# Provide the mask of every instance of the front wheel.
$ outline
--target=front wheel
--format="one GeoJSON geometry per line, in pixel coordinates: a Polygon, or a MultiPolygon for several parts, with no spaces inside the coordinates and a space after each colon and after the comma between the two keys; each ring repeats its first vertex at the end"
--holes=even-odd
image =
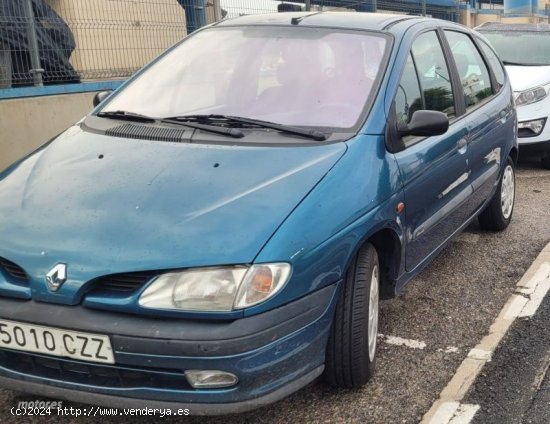
{"type": "Polygon", "coordinates": [[[343,388],[358,388],[365,384],[372,376],[375,368],[378,326],[380,270],[377,252],[371,244],[366,244],[360,250],[347,271],[341,294],[338,301],[327,347],[325,378],[333,385],[343,388]]]}
{"type": "Polygon", "coordinates": [[[515,170],[514,163],[511,158],[508,158],[501,178],[496,191],[488,206],[479,216],[479,220],[480,226],[484,229],[492,231],[501,231],[508,227],[511,220],[515,202],[515,170]]]}
{"type": "Polygon", "coordinates": [[[548,169],[550,170],[550,150],[548,150],[542,158],[541,161],[543,168],[548,169]]]}

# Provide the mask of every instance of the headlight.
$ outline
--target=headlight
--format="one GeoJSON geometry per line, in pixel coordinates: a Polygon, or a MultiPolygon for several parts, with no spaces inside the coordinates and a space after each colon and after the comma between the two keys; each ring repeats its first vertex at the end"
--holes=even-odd
{"type": "Polygon", "coordinates": [[[275,264],[259,264],[248,267],[240,266],[217,268],[201,268],[164,274],[158,277],[141,295],[139,301],[140,306],[147,308],[173,310],[202,311],[230,311],[245,308],[264,301],[276,294],[284,285],[289,277],[291,269],[290,265],[285,263],[277,263],[275,264]]]}
{"type": "Polygon", "coordinates": [[[548,85],[542,86],[531,89],[518,93],[516,99],[516,105],[521,106],[530,104],[535,103],[542,100],[547,97],[548,93],[550,89],[550,84],[548,85]]]}

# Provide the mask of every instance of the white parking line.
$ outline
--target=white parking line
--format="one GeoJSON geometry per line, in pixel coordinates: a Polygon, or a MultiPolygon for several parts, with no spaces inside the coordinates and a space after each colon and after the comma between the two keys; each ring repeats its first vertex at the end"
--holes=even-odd
{"type": "Polygon", "coordinates": [[[461,404],[458,402],[455,401],[451,402],[443,402],[433,416],[430,422],[433,424],[469,424],[480,407],[479,405],[461,404]]]}
{"type": "Polygon", "coordinates": [[[433,415],[432,419],[431,419],[430,423],[439,423],[437,424],[445,423],[449,423],[454,416],[460,405],[460,403],[456,401],[449,402],[444,402],[440,404],[438,408],[433,415]]]}
{"type": "Polygon", "coordinates": [[[539,271],[533,279],[536,283],[535,287],[530,295],[530,298],[524,307],[519,315],[520,318],[526,317],[530,317],[534,315],[542,302],[547,293],[550,289],[550,263],[546,263],[541,267],[539,271]]]}
{"type": "Polygon", "coordinates": [[[469,358],[480,360],[488,362],[490,361],[492,356],[492,353],[493,352],[475,348],[471,349],[467,356],[469,358]]]}
{"type": "Polygon", "coordinates": [[[469,424],[474,417],[476,412],[479,410],[480,406],[478,405],[465,404],[461,404],[457,409],[453,416],[449,422],[449,424],[469,424]]]}
{"type": "Polygon", "coordinates": [[[427,346],[425,342],[412,339],[407,339],[395,336],[387,336],[382,334],[378,334],[378,337],[384,338],[385,342],[392,345],[404,346],[415,349],[423,349],[427,346]]]}
{"type": "Polygon", "coordinates": [[[490,328],[488,333],[475,348],[470,351],[436,401],[422,419],[421,424],[465,424],[470,422],[479,408],[479,405],[461,405],[460,403],[477,377],[484,365],[490,360],[494,351],[516,318],[532,316],[537,310],[543,299],[550,289],[550,242],[539,255],[518,283],[515,293],[509,299],[490,328]]]}
{"type": "Polygon", "coordinates": [[[527,303],[529,298],[521,294],[515,294],[510,298],[509,303],[504,316],[504,319],[513,321],[517,318],[527,303]]]}
{"type": "Polygon", "coordinates": [[[460,348],[452,346],[448,346],[444,349],[440,348],[437,349],[438,352],[449,353],[458,353],[460,348]]]}

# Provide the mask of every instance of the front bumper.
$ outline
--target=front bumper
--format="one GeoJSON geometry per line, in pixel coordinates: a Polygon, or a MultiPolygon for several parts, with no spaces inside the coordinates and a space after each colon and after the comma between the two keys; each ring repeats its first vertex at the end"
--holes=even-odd
{"type": "Polygon", "coordinates": [[[518,140],[524,140],[519,144],[520,152],[527,153],[537,153],[550,152],[550,140],[543,140],[536,142],[526,142],[529,138],[519,139],[518,140]]]}
{"type": "Polygon", "coordinates": [[[338,284],[333,284],[285,306],[257,315],[228,322],[219,322],[173,319],[154,319],[85,309],[81,307],[57,305],[12,299],[0,298],[0,318],[85,332],[109,335],[115,356],[116,365],[97,364],[0,348],[0,387],[79,402],[122,408],[141,408],[188,409],[191,415],[204,415],[242,412],[279,400],[309,383],[323,372],[325,357],[325,349],[334,309],[338,284]],[[234,387],[222,389],[192,389],[183,374],[186,369],[212,369],[230,372],[238,376],[240,382],[234,387]]]}
{"type": "MultiPolygon", "coordinates": [[[[325,365],[321,365],[304,375],[276,390],[260,397],[239,402],[219,404],[173,402],[157,401],[146,401],[132,398],[107,395],[100,393],[91,393],[69,389],[58,386],[47,386],[43,384],[9,378],[0,376],[0,387],[3,387],[36,395],[88,404],[100,405],[111,408],[124,409],[142,409],[147,408],[151,409],[170,410],[175,414],[183,415],[179,412],[186,409],[190,413],[185,415],[219,415],[245,412],[265,406],[283,399],[313,381],[322,374],[325,365]]],[[[91,416],[91,410],[85,414],[91,416]]]]}
{"type": "Polygon", "coordinates": [[[547,150],[550,137],[550,118],[548,115],[548,110],[550,110],[550,97],[542,101],[528,105],[520,106],[517,108],[518,122],[524,122],[543,119],[545,120],[545,124],[540,134],[536,135],[530,134],[529,131],[519,131],[518,136],[518,143],[521,151],[542,151],[547,150]]]}

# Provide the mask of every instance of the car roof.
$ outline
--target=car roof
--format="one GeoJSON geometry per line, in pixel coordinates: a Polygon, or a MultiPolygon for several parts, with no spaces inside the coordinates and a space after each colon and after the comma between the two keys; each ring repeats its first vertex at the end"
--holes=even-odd
{"type": "Polygon", "coordinates": [[[251,15],[224,20],[214,26],[277,25],[293,25],[323,27],[333,27],[353,29],[375,30],[380,31],[388,28],[394,24],[406,21],[412,21],[416,22],[427,21],[434,21],[434,19],[417,16],[379,13],[327,12],[287,12],[283,13],[278,13],[251,15]]]}
{"type": "Polygon", "coordinates": [[[516,23],[507,23],[487,22],[474,29],[480,32],[550,32],[550,24],[516,23]]]}

